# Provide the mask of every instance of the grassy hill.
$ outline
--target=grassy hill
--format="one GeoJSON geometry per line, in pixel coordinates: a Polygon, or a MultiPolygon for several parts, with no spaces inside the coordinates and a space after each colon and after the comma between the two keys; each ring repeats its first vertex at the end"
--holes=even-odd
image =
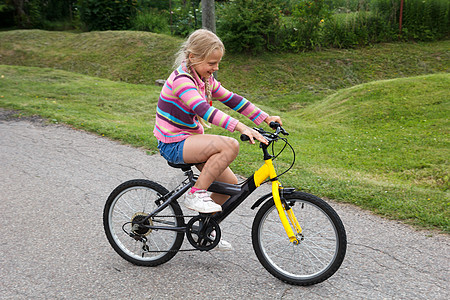
{"type": "Polygon", "coordinates": [[[0,32],[0,64],[19,65],[41,67],[49,67],[119,81],[134,83],[153,83],[155,79],[161,78],[165,79],[172,63],[174,52],[166,49],[176,49],[180,43],[179,39],[150,33],[138,32],[121,32],[117,31],[81,33],[57,32],[50,32],[37,30],[12,31],[0,32]]]}
{"type": "MultiPolygon", "coordinates": [[[[295,54],[277,53],[267,53],[255,56],[225,54],[219,73],[219,79],[230,89],[248,97],[253,101],[277,102],[279,95],[293,95],[283,100],[296,103],[293,108],[314,101],[337,90],[372,81],[444,72],[448,72],[450,68],[450,40],[432,43],[413,43],[381,44],[361,49],[339,50],[335,49],[295,54]]],[[[165,79],[170,74],[174,56],[182,40],[178,38],[146,32],[120,31],[94,32],[85,33],[51,32],[36,30],[18,30],[12,31],[0,32],[0,64],[56,68],[102,78],[140,84],[153,84],[156,79],[165,79]]]]}
{"type": "Polygon", "coordinates": [[[373,82],[342,90],[308,107],[300,113],[294,113],[302,124],[303,129],[306,133],[301,135],[301,139],[306,138],[298,143],[298,147],[305,149],[303,158],[313,174],[326,178],[326,185],[321,184],[314,190],[329,189],[327,196],[339,199],[343,198],[379,213],[403,219],[429,220],[442,218],[441,226],[448,226],[449,216],[449,163],[450,151],[449,144],[450,74],[431,75],[373,82]],[[341,187],[335,189],[334,184],[341,187]]]}
{"type": "MultiPolygon", "coordinates": [[[[285,54],[265,54],[259,57],[228,56],[221,66],[220,77],[225,86],[248,92],[265,111],[281,114],[297,154],[296,167],[283,178],[283,182],[325,197],[355,204],[385,216],[428,228],[436,228],[450,233],[450,214],[448,185],[449,129],[450,77],[448,73],[449,41],[430,44],[410,44],[379,45],[372,48],[342,51],[330,50],[317,53],[285,54]],[[402,45],[405,51],[395,56],[402,45]],[[436,74],[415,76],[428,73],[436,74]]],[[[178,39],[145,33],[131,32],[114,32],[77,34],[36,31],[0,32],[0,107],[20,110],[28,114],[39,114],[55,122],[62,122],[154,151],[157,147],[152,132],[156,101],[160,88],[153,85],[153,79],[164,78],[170,71],[172,53],[160,49],[179,44],[178,39]],[[28,41],[17,41],[18,37],[25,38],[29,34],[28,41]],[[93,63],[98,63],[97,68],[88,68],[93,63]],[[126,77],[116,77],[120,74],[131,74],[126,77]],[[10,66],[6,65],[20,65],[36,67],[10,66]]],[[[232,167],[241,174],[250,175],[260,164],[260,149],[242,143],[240,155],[232,167]]],[[[292,157],[287,155],[277,161],[280,170],[288,166],[292,157]]],[[[210,132],[238,136],[213,127],[210,132]]]]}

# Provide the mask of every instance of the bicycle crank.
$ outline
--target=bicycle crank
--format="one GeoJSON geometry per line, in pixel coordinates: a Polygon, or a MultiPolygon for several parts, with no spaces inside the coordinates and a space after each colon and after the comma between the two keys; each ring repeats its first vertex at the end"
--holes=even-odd
{"type": "Polygon", "coordinates": [[[221,236],[221,231],[219,225],[209,214],[207,215],[201,214],[190,219],[186,226],[186,236],[191,245],[195,248],[201,251],[208,251],[216,247],[220,240],[221,236]]]}

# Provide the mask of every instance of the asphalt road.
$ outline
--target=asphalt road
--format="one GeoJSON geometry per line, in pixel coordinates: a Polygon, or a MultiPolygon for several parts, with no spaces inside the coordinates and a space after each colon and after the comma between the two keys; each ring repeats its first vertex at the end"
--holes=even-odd
{"type": "Polygon", "coordinates": [[[265,185],[221,224],[223,238],[232,243],[235,248],[234,252],[179,252],[170,262],[155,268],[137,267],[124,260],[115,253],[107,241],[102,226],[102,210],[109,193],[121,182],[136,178],[149,178],[166,185],[171,183],[180,171],[170,168],[159,155],[151,156],[141,149],[137,149],[94,135],[59,125],[48,125],[36,119],[17,119],[9,117],[9,112],[0,109],[0,299],[268,299],[450,299],[449,283],[450,273],[450,237],[435,232],[419,231],[401,223],[384,219],[351,206],[330,202],[340,215],[346,227],[349,242],[346,259],[338,272],[325,282],[311,287],[290,286],[271,276],[258,262],[251,245],[250,229],[255,212],[249,208],[258,196],[270,191],[265,185]]]}

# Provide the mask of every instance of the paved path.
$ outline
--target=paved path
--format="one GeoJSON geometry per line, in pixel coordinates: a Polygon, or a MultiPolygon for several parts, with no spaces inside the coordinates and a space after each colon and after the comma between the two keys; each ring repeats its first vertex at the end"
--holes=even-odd
{"type": "Polygon", "coordinates": [[[250,235],[251,222],[255,212],[249,209],[258,196],[268,191],[267,187],[253,196],[228,219],[222,224],[224,238],[233,244],[237,251],[223,253],[180,252],[170,262],[155,268],[137,267],[120,258],[107,243],[102,226],[102,209],[108,194],[121,182],[135,178],[156,178],[162,184],[169,184],[179,172],[168,167],[161,157],[148,155],[142,150],[129,147],[97,136],[58,125],[46,125],[36,120],[17,120],[8,117],[8,112],[0,110],[0,299],[267,299],[450,299],[449,283],[450,273],[450,237],[439,234],[415,230],[398,222],[385,220],[351,206],[331,203],[341,216],[346,227],[349,241],[347,256],[340,270],[326,282],[310,287],[296,287],[285,284],[270,275],[258,262],[251,246],[250,235]]]}

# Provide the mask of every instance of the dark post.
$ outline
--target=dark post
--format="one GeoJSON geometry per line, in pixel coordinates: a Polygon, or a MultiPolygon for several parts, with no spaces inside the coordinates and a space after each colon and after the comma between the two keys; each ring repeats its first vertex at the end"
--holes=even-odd
{"type": "Polygon", "coordinates": [[[215,7],[214,0],[201,0],[202,12],[202,27],[211,31],[215,33],[216,32],[215,19],[215,7]]]}
{"type": "Polygon", "coordinates": [[[402,22],[403,8],[404,0],[401,0],[400,5],[399,20],[399,33],[401,36],[402,32],[402,22]]]}

